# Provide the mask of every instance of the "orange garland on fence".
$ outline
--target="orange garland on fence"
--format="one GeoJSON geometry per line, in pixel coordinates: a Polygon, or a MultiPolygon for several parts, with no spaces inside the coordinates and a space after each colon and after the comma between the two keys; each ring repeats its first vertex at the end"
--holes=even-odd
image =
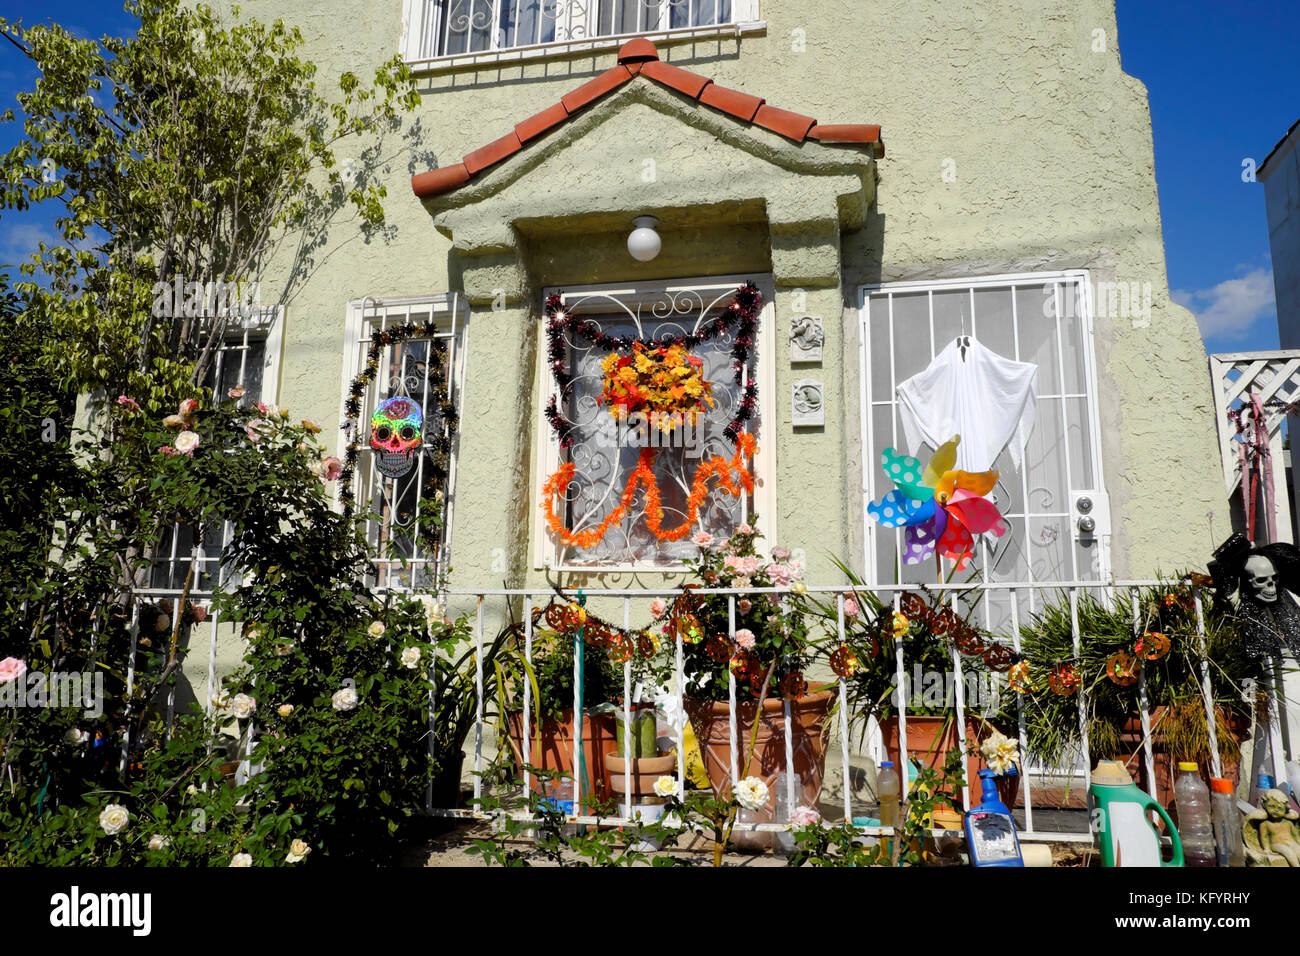
{"type": "Polygon", "coordinates": [[[637,485],[643,485],[646,490],[646,525],[660,541],[677,541],[686,537],[696,521],[699,509],[708,493],[708,479],[716,476],[720,485],[734,496],[753,491],[754,481],[744,461],[758,452],[752,433],[742,433],[738,436],[735,455],[729,459],[714,457],[702,463],[696,473],[687,502],[686,521],[677,528],[662,529],[663,511],[660,491],[651,467],[658,450],[654,448],[642,448],[636,468],[630,476],[618,504],[597,527],[575,532],[568,530],[554,512],[554,498],[572,482],[576,469],[573,462],[563,463],[544,485],[542,505],[550,531],[566,545],[589,549],[599,543],[611,528],[621,523],[633,501],[637,485]]]}

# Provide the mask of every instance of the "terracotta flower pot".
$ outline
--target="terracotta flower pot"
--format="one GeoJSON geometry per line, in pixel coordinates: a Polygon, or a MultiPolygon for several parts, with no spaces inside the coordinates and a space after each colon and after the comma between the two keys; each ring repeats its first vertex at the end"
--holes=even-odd
{"type": "MultiPolygon", "coordinates": [[[[1155,780],[1150,780],[1147,769],[1140,718],[1135,715],[1125,724],[1120,735],[1121,753],[1118,758],[1125,763],[1140,787],[1168,809],[1174,804],[1174,786],[1179,758],[1169,751],[1167,740],[1161,729],[1166,718],[1167,708],[1162,705],[1152,709],[1149,716],[1152,729],[1152,745],[1155,780]]],[[[1249,733],[1250,723],[1249,717],[1234,713],[1227,717],[1228,730],[1239,743],[1245,740],[1249,733]]],[[[1222,763],[1222,776],[1236,784],[1240,771],[1239,762],[1224,759],[1222,763]]],[[[1199,774],[1208,788],[1211,772],[1209,761],[1198,761],[1199,774]]]]}
{"type": "MultiPolygon", "coordinates": [[[[828,712],[836,697],[833,689],[824,689],[791,701],[793,772],[798,775],[802,787],[795,789],[799,804],[817,808],[823,781],[827,739],[829,734],[828,712]]],[[[757,701],[737,703],[737,760],[741,777],[757,776],[773,789],[778,774],[786,770],[784,701],[776,698],[764,701],[753,754],[747,765],[744,760],[753,728],[757,701]]],[[[685,705],[698,741],[712,789],[719,798],[729,793],[731,784],[729,703],[687,699],[685,705]]]]}
{"type": "Polygon", "coordinates": [[[672,774],[676,765],[675,752],[659,756],[628,759],[619,757],[616,751],[610,751],[605,756],[606,782],[610,792],[621,799],[626,791],[625,786],[626,780],[625,771],[630,763],[631,783],[631,796],[636,800],[661,799],[654,791],[654,783],[662,776],[672,774]]]}
{"type": "MultiPolygon", "coordinates": [[[[533,713],[530,725],[529,755],[525,761],[522,741],[522,712],[508,712],[507,717],[510,745],[517,760],[536,768],[573,773],[575,732],[572,707],[562,710],[559,720],[548,718],[542,721],[539,738],[537,715],[533,713]]],[[[583,785],[583,793],[593,792],[600,798],[607,797],[605,754],[616,749],[616,731],[614,714],[584,715],[582,751],[585,758],[588,782],[583,785]]],[[[540,781],[533,775],[530,788],[535,792],[541,793],[540,781]]]]}
{"type": "MultiPolygon", "coordinates": [[[[953,750],[977,748],[979,723],[970,717],[966,717],[965,742],[959,741],[955,715],[924,716],[920,715],[908,715],[906,721],[908,759],[924,768],[942,770],[946,762],[948,753],[953,750]]],[[[901,759],[898,716],[894,715],[881,721],[881,731],[888,758],[899,768],[901,759]]],[[[965,762],[965,777],[973,802],[977,804],[980,793],[979,770],[988,768],[976,750],[976,756],[967,755],[965,762]]]]}

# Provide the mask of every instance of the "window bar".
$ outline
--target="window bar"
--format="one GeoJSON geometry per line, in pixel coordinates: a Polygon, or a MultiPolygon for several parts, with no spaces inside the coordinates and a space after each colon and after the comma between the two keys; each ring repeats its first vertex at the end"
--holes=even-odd
{"type": "MultiPolygon", "coordinates": [[[[736,705],[736,684],[734,672],[728,665],[729,703],[729,734],[731,781],[733,785],[739,780],[738,767],[738,753],[736,705]]],[[[736,603],[734,594],[728,597],[729,603],[729,637],[733,646],[735,645],[735,617],[736,603]]]]}
{"type": "MultiPolygon", "coordinates": [[[[790,698],[780,693],[779,684],[776,690],[781,697],[784,719],[785,773],[786,783],[787,813],[793,812],[796,806],[795,799],[795,785],[796,771],[793,757],[792,730],[793,718],[790,698]]],[[[756,708],[754,720],[761,720],[761,714],[756,708]]]]}
{"type": "Polygon", "coordinates": [[[482,773],[483,709],[483,606],[484,596],[481,592],[477,597],[477,609],[475,630],[476,646],[475,656],[476,674],[476,711],[475,734],[474,780],[474,799],[479,800],[482,796],[482,773]]]}
{"type": "MultiPolygon", "coordinates": [[[[898,435],[898,412],[896,400],[897,376],[895,361],[895,329],[893,305],[895,296],[891,291],[887,296],[888,309],[887,318],[889,329],[889,352],[890,386],[888,406],[890,410],[891,422],[891,446],[897,449],[898,435]]],[[[903,568],[903,532],[899,529],[894,529],[895,551],[893,561],[895,572],[895,580],[902,581],[904,577],[903,568]]],[[[874,467],[871,472],[874,477],[875,472],[874,467]]]]}
{"type": "MultiPolygon", "coordinates": [[[[1149,783],[1152,788],[1156,788],[1156,779],[1153,754],[1152,733],[1150,721],[1145,662],[1140,662],[1138,686],[1139,714],[1143,736],[1144,757],[1149,783]]],[[[1130,606],[1132,618],[1132,629],[1135,640],[1139,638],[1142,628],[1140,616],[1140,602],[1137,588],[1130,588],[1130,606]]]]}
{"type": "MultiPolygon", "coordinates": [[[[633,740],[633,731],[631,719],[631,657],[624,662],[624,705],[623,709],[624,737],[623,755],[624,759],[624,818],[630,820],[632,817],[632,809],[631,766],[634,755],[633,740]]],[[[623,629],[630,636],[631,631],[630,626],[631,598],[624,596],[623,601],[623,629]]]]}
{"type": "MultiPolygon", "coordinates": [[[[1085,692],[1081,685],[1077,690],[1077,711],[1080,730],[1081,757],[1084,780],[1089,779],[1091,769],[1087,727],[1086,705],[1084,700],[1085,692]]],[[[1081,642],[1078,618],[1078,589],[1070,586],[1068,593],[1073,654],[1077,661],[1081,652],[1081,642]]],[[[1089,833],[1093,832],[1094,827],[1091,814],[1089,814],[1089,833]]]]}
{"type": "Polygon", "coordinates": [[[584,655],[578,631],[573,633],[573,696],[572,703],[574,732],[572,742],[573,814],[581,813],[582,808],[582,774],[579,769],[583,751],[582,702],[581,660],[584,655]]]}
{"type": "MultiPolygon", "coordinates": [[[[910,772],[907,741],[907,688],[903,645],[905,640],[905,635],[899,635],[896,639],[897,692],[896,710],[897,708],[900,763],[899,771],[902,788],[900,792],[906,798],[910,784],[910,772]]],[[[900,613],[901,595],[896,591],[893,596],[893,613],[900,613]]],[[[892,630],[892,617],[887,624],[892,630]]]]}
{"type": "MultiPolygon", "coordinates": [[[[430,655],[428,674],[428,679],[430,684],[428,708],[428,735],[429,739],[428,754],[430,759],[429,780],[426,792],[426,810],[433,812],[433,772],[437,757],[436,736],[437,654],[436,639],[429,630],[430,624],[426,622],[426,638],[435,645],[430,655]]],[[[459,783],[457,783],[457,795],[459,792],[459,783]]],[[[456,801],[452,800],[453,808],[456,801]]]]}
{"type": "Polygon", "coordinates": [[[213,696],[216,692],[216,659],[217,637],[217,622],[218,612],[214,606],[212,614],[209,641],[206,712],[211,713],[213,696]]]}
{"type": "Polygon", "coordinates": [[[1269,749],[1271,754],[1274,779],[1278,781],[1288,780],[1285,766],[1286,752],[1281,729],[1282,723],[1287,720],[1286,701],[1280,670],[1280,655],[1274,654],[1266,658],[1267,664],[1266,669],[1267,693],[1269,709],[1268,722],[1269,749]]]}
{"type": "Polygon", "coordinates": [[[1208,640],[1200,588],[1192,585],[1200,659],[1201,689],[1207,717],[1207,725],[1213,773],[1217,778],[1222,776],[1221,761],[1217,738],[1217,717],[1209,674],[1208,659],[1208,640]]]}
{"type": "MultiPolygon", "coordinates": [[[[1021,785],[1024,792],[1025,822],[1025,829],[1032,832],[1033,828],[1031,788],[1029,779],[1028,762],[1027,730],[1024,709],[1024,695],[1017,691],[1017,719],[1021,761],[1020,766],[1021,785]]],[[[1019,615],[1019,603],[1017,591],[1013,588],[1010,592],[1011,598],[1010,604],[1012,637],[1014,650],[1018,656],[1021,649],[1019,615]]]]}
{"type": "Polygon", "coordinates": [[[488,31],[488,50],[495,51],[507,46],[508,42],[505,33],[505,28],[501,22],[501,0],[491,0],[491,18],[488,31]]]}
{"type": "MultiPolygon", "coordinates": [[[[443,20],[443,38],[440,50],[443,55],[447,55],[451,53],[450,46],[450,29],[453,13],[452,7],[456,0],[447,0],[443,20]]],[[[467,42],[465,52],[471,52],[467,42]]]]}
{"type": "MultiPolygon", "coordinates": [[[[132,606],[132,618],[129,626],[131,631],[130,654],[128,661],[126,680],[126,715],[129,717],[131,711],[130,704],[133,695],[139,624],[139,608],[142,598],[137,597],[132,606]]],[[[127,719],[123,731],[119,772],[125,772],[128,760],[130,740],[130,723],[127,719]]]]}
{"type": "MultiPolygon", "coordinates": [[[[1053,285],[1054,314],[1053,318],[1057,350],[1058,377],[1061,395],[1064,395],[1064,386],[1065,380],[1061,321],[1062,307],[1062,288],[1060,283],[1056,281],[1053,285]]],[[[1072,484],[1072,467],[1069,443],[1069,424],[1065,397],[1057,398],[1060,404],[1060,414],[1062,426],[1062,446],[1065,464],[1064,483],[1067,493],[1072,484]]],[[[1077,549],[1068,517],[1066,523],[1073,580],[1080,580],[1077,549]]],[[[1070,503],[1066,501],[1067,509],[1070,503]]]]}
{"type": "MultiPolygon", "coordinates": [[[[846,824],[852,822],[850,795],[849,732],[847,713],[848,704],[846,679],[842,676],[839,681],[840,702],[839,707],[841,741],[842,785],[844,820],[846,824]]],[[[836,595],[837,613],[837,633],[840,645],[845,645],[844,596],[842,592],[836,595]]]]}
{"type": "MultiPolygon", "coordinates": [[[[526,673],[523,681],[524,703],[521,718],[522,737],[521,756],[523,779],[523,795],[526,800],[530,791],[531,775],[528,768],[532,760],[531,751],[530,719],[531,703],[531,681],[526,673]]],[[[525,659],[530,669],[532,665],[533,614],[533,602],[531,593],[525,593],[524,598],[524,617],[525,659]]]]}
{"type": "MultiPolygon", "coordinates": [[[[1021,511],[1025,538],[1024,556],[1025,570],[1025,580],[1032,584],[1034,580],[1032,566],[1031,553],[1029,549],[1029,514],[1030,506],[1028,476],[1029,469],[1028,458],[1028,448],[1022,460],[1020,479],[1022,488],[1021,511]]],[[[1011,298],[1014,348],[1016,361],[1021,361],[1021,347],[1018,321],[1017,286],[1013,283],[1010,288],[1011,298]]],[[[1036,589],[1031,586],[1028,590],[1028,608],[1031,615],[1036,614],[1036,589]]],[[[1016,638],[1018,652],[1019,633],[1017,629],[1016,638]]]]}

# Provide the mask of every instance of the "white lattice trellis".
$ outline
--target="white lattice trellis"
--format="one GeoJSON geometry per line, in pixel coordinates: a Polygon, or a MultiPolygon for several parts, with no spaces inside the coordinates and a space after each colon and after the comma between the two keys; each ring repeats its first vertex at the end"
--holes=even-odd
{"type": "Polygon", "coordinates": [[[1242,479],[1238,446],[1242,440],[1233,417],[1243,405],[1249,405],[1252,392],[1256,392],[1265,408],[1270,450],[1273,464],[1273,506],[1278,540],[1290,542],[1292,538],[1290,496],[1286,487],[1282,427],[1289,407],[1300,401],[1300,349],[1286,351],[1225,353],[1210,355],[1210,367],[1214,392],[1216,420],[1226,491],[1232,496],[1242,479]]]}

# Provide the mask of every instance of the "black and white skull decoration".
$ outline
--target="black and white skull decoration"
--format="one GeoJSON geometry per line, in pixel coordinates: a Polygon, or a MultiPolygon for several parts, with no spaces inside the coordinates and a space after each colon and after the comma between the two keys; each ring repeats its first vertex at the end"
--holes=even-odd
{"type": "Polygon", "coordinates": [[[401,477],[409,473],[416,463],[416,453],[422,443],[422,430],[423,416],[419,404],[409,398],[400,396],[387,399],[379,403],[371,419],[372,431],[369,444],[375,453],[374,458],[376,470],[382,475],[389,478],[401,477]]]}
{"type": "Polygon", "coordinates": [[[1277,584],[1277,573],[1272,561],[1262,554],[1252,554],[1245,562],[1241,582],[1242,588],[1257,602],[1271,604],[1276,602],[1278,597],[1277,584]]]}

